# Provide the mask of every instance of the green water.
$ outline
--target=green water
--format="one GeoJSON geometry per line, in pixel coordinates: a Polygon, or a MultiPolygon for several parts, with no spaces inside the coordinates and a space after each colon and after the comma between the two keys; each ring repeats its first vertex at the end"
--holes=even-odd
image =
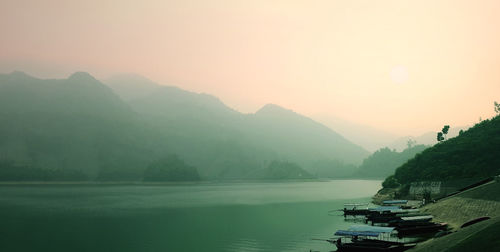
{"type": "Polygon", "coordinates": [[[6,185],[0,186],[0,251],[190,251],[307,251],[311,250],[326,251],[335,250],[334,246],[322,241],[315,241],[310,238],[330,238],[336,229],[350,226],[339,216],[330,216],[327,211],[342,208],[344,202],[368,202],[370,198],[380,187],[380,181],[348,180],[321,182],[218,183],[205,183],[186,185],[6,185]]]}

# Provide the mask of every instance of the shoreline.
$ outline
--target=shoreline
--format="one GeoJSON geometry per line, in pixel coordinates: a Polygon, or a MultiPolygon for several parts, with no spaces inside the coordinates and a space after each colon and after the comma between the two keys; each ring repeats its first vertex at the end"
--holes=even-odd
{"type": "Polygon", "coordinates": [[[333,179],[325,178],[319,179],[288,179],[278,180],[274,179],[252,180],[237,179],[231,180],[212,180],[190,181],[164,181],[160,182],[146,181],[0,181],[0,186],[5,185],[189,185],[210,184],[233,183],[276,183],[299,182],[319,182],[340,181],[338,180],[347,181],[359,180],[366,181],[382,181],[377,179],[368,179],[346,178],[333,179]]]}
{"type": "Polygon", "coordinates": [[[497,246],[495,242],[496,237],[490,237],[484,241],[478,238],[489,234],[483,230],[494,230],[498,231],[500,220],[500,182],[495,181],[476,187],[463,192],[440,200],[434,203],[430,203],[425,205],[420,208],[422,212],[432,214],[437,222],[446,222],[453,232],[443,237],[433,238],[418,245],[409,251],[427,251],[431,252],[448,250],[453,251],[463,251],[464,244],[479,246],[497,246]],[[492,218],[463,228],[461,226],[466,222],[485,216],[492,218]]]}

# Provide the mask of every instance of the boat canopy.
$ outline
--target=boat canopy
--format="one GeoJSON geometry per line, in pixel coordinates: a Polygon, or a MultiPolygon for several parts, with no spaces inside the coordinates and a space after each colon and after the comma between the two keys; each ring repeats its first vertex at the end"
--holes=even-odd
{"type": "Polygon", "coordinates": [[[387,200],[382,202],[384,203],[382,204],[407,204],[408,202],[408,200],[387,200]]]}
{"type": "Polygon", "coordinates": [[[368,206],[369,203],[345,203],[344,206],[349,207],[365,206],[368,206]]]}
{"type": "Polygon", "coordinates": [[[368,209],[371,211],[380,212],[391,211],[391,212],[396,210],[400,210],[401,208],[398,206],[379,206],[381,207],[372,208],[368,209]]]}
{"type": "Polygon", "coordinates": [[[415,216],[405,217],[401,217],[402,220],[407,221],[425,220],[431,219],[434,217],[431,215],[426,215],[422,216],[415,216]]]}
{"type": "Polygon", "coordinates": [[[349,231],[362,232],[368,232],[385,233],[389,233],[393,231],[394,231],[395,228],[393,227],[381,227],[377,226],[359,225],[354,225],[348,228],[349,231]]]}
{"type": "Polygon", "coordinates": [[[364,236],[377,237],[381,234],[386,233],[390,233],[396,229],[393,227],[380,227],[376,226],[360,225],[354,225],[350,227],[349,226],[348,230],[339,230],[333,235],[340,236],[364,236]]]}
{"type": "Polygon", "coordinates": [[[341,230],[337,230],[334,235],[337,236],[364,236],[377,237],[381,234],[377,232],[365,232],[355,231],[341,230]]]}

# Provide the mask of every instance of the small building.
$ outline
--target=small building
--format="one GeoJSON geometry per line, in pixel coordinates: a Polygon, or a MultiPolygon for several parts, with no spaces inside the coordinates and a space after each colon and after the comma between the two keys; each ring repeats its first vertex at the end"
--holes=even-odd
{"type": "Polygon", "coordinates": [[[415,198],[423,198],[424,194],[426,193],[430,193],[430,195],[439,195],[441,192],[441,181],[423,181],[419,182],[414,182],[410,184],[410,186],[409,193],[415,198]]]}

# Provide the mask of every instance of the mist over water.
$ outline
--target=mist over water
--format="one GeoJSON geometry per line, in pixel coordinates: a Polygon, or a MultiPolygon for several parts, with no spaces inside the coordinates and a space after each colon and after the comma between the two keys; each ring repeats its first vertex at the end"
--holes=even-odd
{"type": "Polygon", "coordinates": [[[205,183],[185,185],[66,185],[0,186],[0,220],[3,224],[0,228],[2,247],[9,249],[47,251],[61,250],[82,251],[268,251],[308,251],[312,249],[326,251],[334,246],[320,241],[312,241],[311,238],[329,238],[337,229],[349,226],[341,216],[330,216],[327,211],[342,208],[344,202],[368,202],[375,191],[380,188],[380,181],[346,180],[336,180],[321,182],[216,183],[205,183]]]}

